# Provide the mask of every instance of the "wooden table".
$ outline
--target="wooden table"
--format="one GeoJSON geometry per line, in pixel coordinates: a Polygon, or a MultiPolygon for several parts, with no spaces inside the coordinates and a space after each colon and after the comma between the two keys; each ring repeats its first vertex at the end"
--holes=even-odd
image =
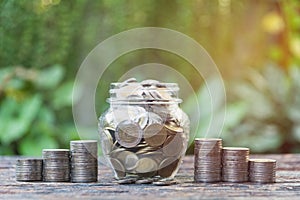
{"type": "Polygon", "coordinates": [[[189,156],[185,158],[183,163],[176,178],[179,184],[168,186],[138,185],[134,184],[130,185],[119,185],[113,182],[112,172],[105,165],[99,164],[99,179],[97,183],[89,183],[85,184],[79,183],[57,183],[35,182],[19,182],[15,181],[15,164],[17,157],[0,157],[0,199],[92,199],[173,199],[198,199],[202,198],[207,199],[231,199],[235,198],[239,199],[272,199],[276,198],[287,199],[300,199],[300,154],[287,154],[283,155],[256,155],[250,157],[263,158],[271,158],[277,160],[277,182],[272,184],[236,183],[227,183],[223,182],[210,184],[200,183],[193,183],[193,157],[189,156]]]}

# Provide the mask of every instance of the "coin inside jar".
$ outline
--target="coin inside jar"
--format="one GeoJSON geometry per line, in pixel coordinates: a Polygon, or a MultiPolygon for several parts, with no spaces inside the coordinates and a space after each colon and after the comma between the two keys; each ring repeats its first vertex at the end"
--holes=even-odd
{"type": "Polygon", "coordinates": [[[169,135],[173,135],[178,133],[182,133],[184,131],[182,127],[178,126],[175,122],[169,121],[169,122],[165,124],[166,129],[167,127],[168,133],[169,135]]]}
{"type": "Polygon", "coordinates": [[[176,134],[175,136],[173,135],[168,136],[168,137],[164,143],[162,149],[164,154],[168,156],[179,156],[182,151],[184,148],[183,142],[183,138],[182,138],[181,134],[176,134]]]}
{"type": "Polygon", "coordinates": [[[115,171],[118,177],[125,177],[126,173],[125,174],[125,169],[121,162],[117,159],[113,158],[110,158],[110,160],[111,164],[115,171]]]}
{"type": "Polygon", "coordinates": [[[177,167],[179,163],[179,159],[178,159],[174,157],[169,157],[165,159],[160,163],[159,168],[158,175],[160,175],[162,177],[170,177],[174,171],[177,167]]]}
{"type": "Polygon", "coordinates": [[[125,147],[129,148],[134,147],[139,144],[142,138],[143,131],[142,130],[138,124],[134,122],[129,120],[126,120],[119,123],[116,129],[116,138],[119,144],[125,147]]]}
{"type": "Polygon", "coordinates": [[[156,123],[154,123],[147,126],[144,131],[144,138],[147,144],[152,147],[157,147],[161,145],[165,142],[167,135],[167,133],[163,125],[156,123]]]}
{"type": "Polygon", "coordinates": [[[151,172],[155,172],[156,171],[158,167],[156,162],[153,159],[145,157],[146,158],[142,158],[138,161],[137,166],[135,170],[137,173],[144,174],[151,172]]]}
{"type": "Polygon", "coordinates": [[[117,156],[118,160],[119,160],[123,163],[124,167],[128,170],[133,170],[137,165],[137,163],[139,159],[136,154],[133,153],[129,151],[124,151],[122,152],[117,156]]]}
{"type": "Polygon", "coordinates": [[[102,131],[101,142],[102,150],[104,154],[108,154],[112,151],[113,145],[113,139],[109,131],[105,129],[105,130],[102,131]]]}

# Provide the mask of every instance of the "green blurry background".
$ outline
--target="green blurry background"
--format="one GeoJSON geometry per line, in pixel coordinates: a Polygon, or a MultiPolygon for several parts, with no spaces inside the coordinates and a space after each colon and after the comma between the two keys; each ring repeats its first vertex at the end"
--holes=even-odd
{"type": "MultiPolygon", "coordinates": [[[[218,115],[219,110],[227,106],[227,114],[222,135],[225,145],[244,146],[250,147],[252,152],[267,153],[300,152],[300,5],[298,0],[194,0],[188,1],[178,0],[0,0],[0,155],[20,154],[27,155],[40,155],[43,148],[68,148],[70,140],[79,139],[74,124],[72,114],[72,89],[77,70],[86,56],[98,43],[115,34],[131,28],[149,26],[170,28],[184,33],[198,41],[209,53],[218,66],[226,84],[227,100],[226,105],[219,105],[213,114],[206,112],[205,96],[203,80],[186,61],[170,53],[152,50],[143,50],[125,55],[116,60],[106,71],[97,92],[97,112],[99,116],[109,105],[104,101],[108,96],[109,83],[117,80],[132,67],[145,63],[157,62],[172,66],[188,79],[199,99],[202,114],[200,125],[192,130],[200,137],[211,115],[218,115]]],[[[191,117],[195,117],[193,101],[186,100],[182,106],[191,117]]]]}

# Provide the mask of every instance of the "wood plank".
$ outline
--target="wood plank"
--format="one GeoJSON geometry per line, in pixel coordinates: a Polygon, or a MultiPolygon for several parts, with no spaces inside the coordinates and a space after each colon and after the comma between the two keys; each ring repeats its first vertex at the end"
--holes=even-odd
{"type": "Polygon", "coordinates": [[[254,155],[250,157],[257,158],[270,158],[278,160],[277,171],[277,180],[275,184],[234,183],[227,183],[223,182],[210,184],[202,183],[193,183],[193,157],[189,156],[185,158],[177,176],[178,184],[169,186],[137,185],[138,184],[128,185],[119,185],[113,182],[113,178],[110,169],[102,164],[99,165],[99,181],[96,183],[56,183],[34,182],[19,182],[15,181],[15,164],[17,157],[0,157],[0,199],[52,199],[56,198],[63,199],[81,199],[85,198],[92,199],[142,199],[197,199],[201,198],[210,199],[222,198],[233,199],[233,198],[254,199],[260,198],[265,199],[283,198],[296,199],[300,196],[300,154],[286,154],[282,155],[254,155]]]}

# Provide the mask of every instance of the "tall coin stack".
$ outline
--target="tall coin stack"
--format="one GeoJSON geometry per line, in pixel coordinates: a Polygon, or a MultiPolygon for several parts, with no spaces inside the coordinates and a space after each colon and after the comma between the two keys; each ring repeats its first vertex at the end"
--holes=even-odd
{"type": "Polygon", "coordinates": [[[19,159],[21,160],[17,160],[16,169],[16,180],[19,181],[41,181],[42,179],[42,168],[43,164],[42,159],[19,159]]]}
{"type": "Polygon", "coordinates": [[[276,178],[276,160],[270,159],[250,159],[249,162],[249,178],[251,182],[264,183],[274,183],[276,178]]]}
{"type": "Polygon", "coordinates": [[[80,140],[76,141],[71,141],[70,143],[71,155],[71,182],[87,183],[88,182],[97,182],[98,172],[98,164],[97,155],[98,149],[97,144],[97,140],[80,140]]]}
{"type": "Polygon", "coordinates": [[[70,181],[70,169],[69,154],[69,150],[67,149],[44,149],[43,152],[43,180],[47,182],[66,182],[70,181]]]}
{"type": "Polygon", "coordinates": [[[194,165],[194,178],[195,182],[217,182],[221,180],[221,159],[222,141],[221,139],[215,138],[206,139],[204,138],[202,139],[198,138],[200,139],[195,139],[195,143],[194,154],[195,158],[194,165]]]}
{"type": "Polygon", "coordinates": [[[226,182],[244,182],[248,181],[248,168],[249,152],[249,148],[233,147],[224,147],[222,151],[222,180],[226,182]]]}

